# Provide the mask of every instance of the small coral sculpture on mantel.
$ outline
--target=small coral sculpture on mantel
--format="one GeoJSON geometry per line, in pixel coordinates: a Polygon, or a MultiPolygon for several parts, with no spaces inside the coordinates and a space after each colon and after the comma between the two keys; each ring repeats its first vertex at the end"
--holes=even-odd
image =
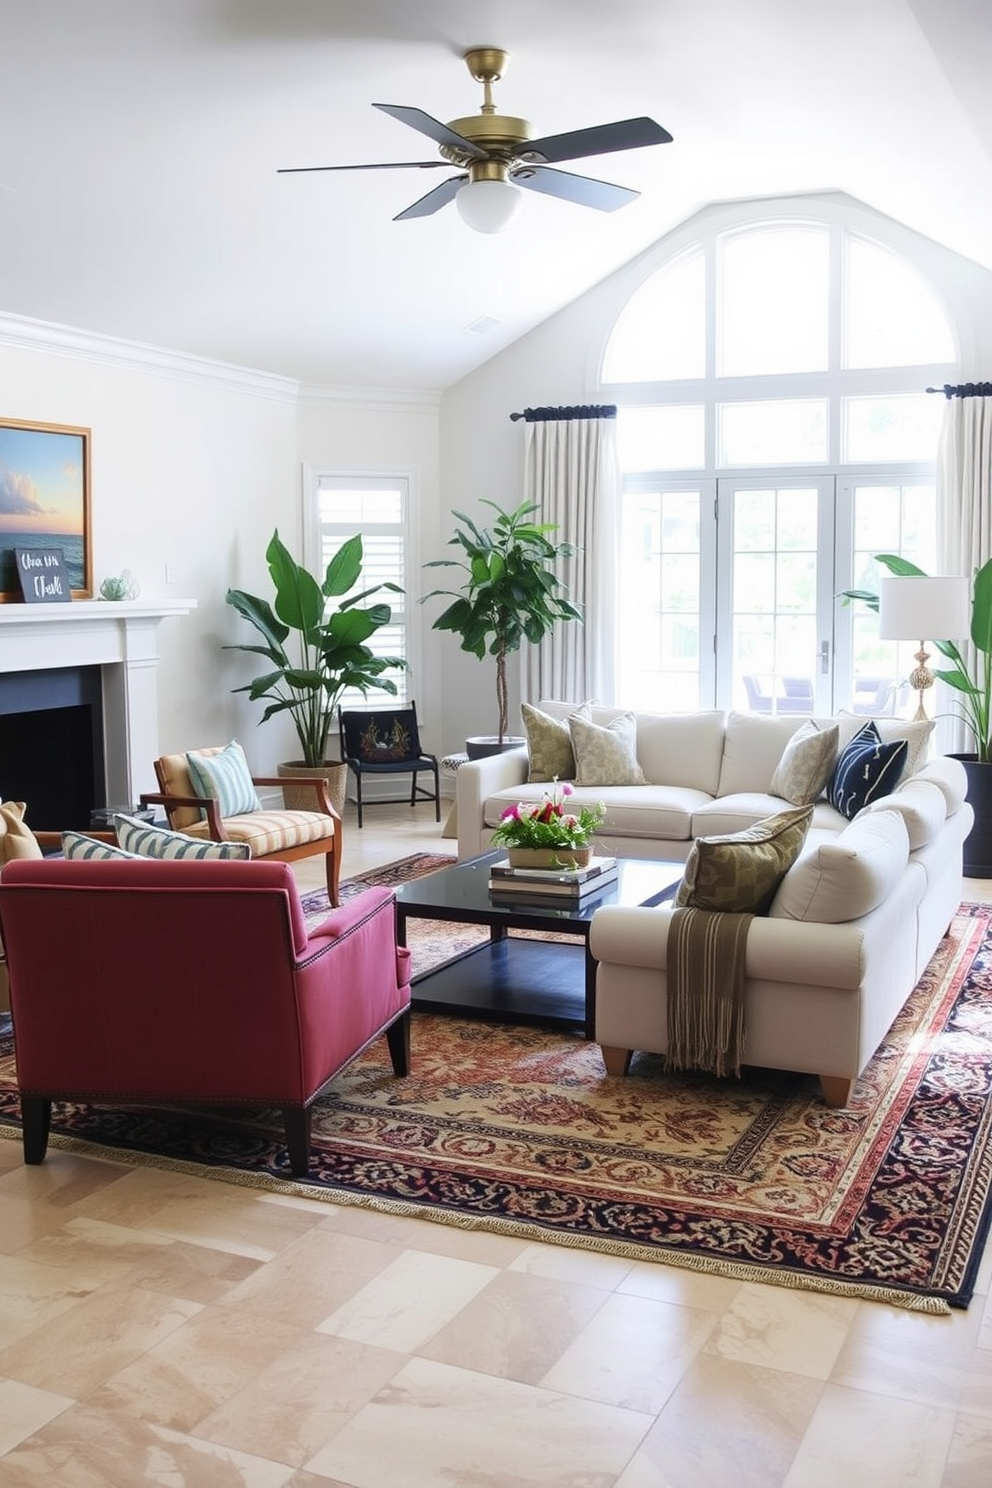
{"type": "Polygon", "coordinates": [[[556,777],[551,792],[545,792],[541,802],[520,802],[504,810],[492,838],[492,845],[508,847],[511,866],[561,868],[586,866],[592,854],[591,839],[607,815],[605,805],[601,803],[594,807],[582,806],[576,811],[567,810],[566,804],[574,789],[568,782],[559,784],[556,777]]]}

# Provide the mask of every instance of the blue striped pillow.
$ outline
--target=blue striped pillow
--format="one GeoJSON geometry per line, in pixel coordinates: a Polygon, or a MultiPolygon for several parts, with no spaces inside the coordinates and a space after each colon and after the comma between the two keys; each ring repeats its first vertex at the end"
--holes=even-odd
{"type": "Polygon", "coordinates": [[[191,751],[186,757],[194,792],[202,798],[214,798],[218,800],[221,816],[225,817],[263,810],[255,790],[245,753],[238,741],[234,740],[214,755],[191,751]]]}
{"type": "Polygon", "coordinates": [[[126,850],[126,855],[160,859],[211,859],[244,860],[251,857],[249,844],[239,842],[217,842],[195,838],[144,823],[122,814],[114,814],[114,825],[120,845],[126,850]]]}
{"type": "Polygon", "coordinates": [[[870,802],[891,793],[903,774],[908,754],[908,742],[905,738],[883,744],[874,721],[870,721],[854,737],[839,755],[827,793],[830,804],[851,820],[870,802]]]}
{"type": "Polygon", "coordinates": [[[66,830],[61,835],[62,852],[65,858],[77,860],[111,860],[132,859],[137,855],[112,844],[95,839],[74,830],[66,830]]]}

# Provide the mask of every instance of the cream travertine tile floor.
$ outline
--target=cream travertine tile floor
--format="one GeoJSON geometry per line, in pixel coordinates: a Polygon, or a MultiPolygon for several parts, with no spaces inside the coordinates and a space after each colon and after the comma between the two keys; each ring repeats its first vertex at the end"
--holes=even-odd
{"type": "MultiPolygon", "coordinates": [[[[139,1488],[341,1488],[785,1488],[987,1488],[992,1482],[992,1257],[987,1253],[971,1309],[946,1318],[586,1253],[52,1151],[43,1168],[25,1169],[19,1143],[0,1139],[0,1482],[4,1488],[139,1488]]],[[[361,833],[349,812],[344,870],[350,875],[416,851],[455,851],[423,806],[370,809],[361,833]]],[[[992,883],[968,880],[964,898],[992,899],[992,883]]],[[[301,885],[317,887],[322,867],[302,864],[301,885]]]]}

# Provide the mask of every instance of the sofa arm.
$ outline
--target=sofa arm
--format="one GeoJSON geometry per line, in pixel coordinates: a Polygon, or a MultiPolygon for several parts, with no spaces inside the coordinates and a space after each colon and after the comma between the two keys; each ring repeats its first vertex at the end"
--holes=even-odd
{"type": "Polygon", "coordinates": [[[526,746],[460,764],[456,778],[456,788],[459,859],[470,858],[488,850],[489,844],[484,821],[484,805],[489,796],[495,792],[525,783],[528,775],[528,752],[526,746]]]}
{"type": "MultiPolygon", "coordinates": [[[[864,975],[867,950],[864,920],[839,924],[818,924],[769,919],[759,916],[750,922],[746,951],[746,976],[768,981],[848,988],[858,988],[864,975]]],[[[656,908],[605,906],[593,915],[590,932],[590,950],[597,962],[667,971],[667,944],[673,909],[666,906],[656,908]]]]}

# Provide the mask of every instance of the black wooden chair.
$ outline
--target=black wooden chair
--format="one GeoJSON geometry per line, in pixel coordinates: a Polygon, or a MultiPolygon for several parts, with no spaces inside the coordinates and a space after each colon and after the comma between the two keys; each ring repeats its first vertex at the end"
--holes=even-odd
{"type": "Polygon", "coordinates": [[[363,776],[412,774],[409,805],[426,800],[435,802],[435,819],[440,822],[439,768],[437,758],[421,748],[415,702],[401,708],[373,710],[339,710],[339,721],[341,757],[356,777],[358,827],[363,827],[363,805],[394,804],[407,798],[373,798],[363,803],[363,776]],[[433,779],[433,792],[417,783],[420,771],[429,771],[433,779]]]}

